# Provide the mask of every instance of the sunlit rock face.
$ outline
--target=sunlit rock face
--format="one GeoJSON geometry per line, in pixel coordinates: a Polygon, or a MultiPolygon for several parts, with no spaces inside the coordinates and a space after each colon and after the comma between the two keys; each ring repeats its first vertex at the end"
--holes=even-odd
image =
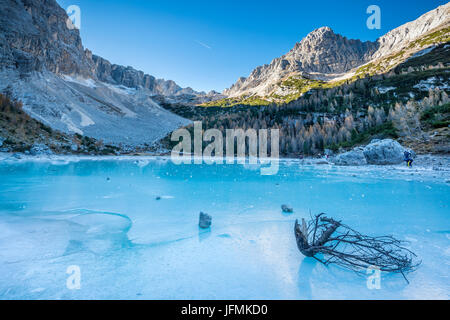
{"type": "Polygon", "coordinates": [[[266,96],[274,92],[279,82],[290,75],[303,76],[308,78],[326,80],[341,78],[346,76],[356,68],[372,61],[388,56],[405,48],[412,42],[437,28],[444,28],[450,24],[450,4],[445,4],[425,14],[413,21],[405,24],[389,32],[375,41],[369,41],[363,42],[359,40],[349,39],[341,35],[334,33],[330,27],[322,27],[313,31],[294,46],[287,54],[275,59],[269,64],[259,66],[253,70],[247,78],[241,77],[228,89],[224,90],[224,94],[231,97],[238,97],[242,95],[253,95],[266,96]]]}
{"type": "Polygon", "coordinates": [[[240,78],[237,83],[223,93],[230,96],[241,95],[245,90],[262,95],[267,94],[275,82],[280,80],[285,76],[293,72],[318,73],[341,73],[346,72],[357,66],[366,62],[377,47],[377,43],[367,42],[362,42],[359,40],[350,40],[340,35],[336,34],[328,27],[322,27],[311,32],[300,42],[296,44],[294,48],[285,55],[279,58],[274,59],[270,64],[258,67],[252,72],[248,78],[240,78]]]}

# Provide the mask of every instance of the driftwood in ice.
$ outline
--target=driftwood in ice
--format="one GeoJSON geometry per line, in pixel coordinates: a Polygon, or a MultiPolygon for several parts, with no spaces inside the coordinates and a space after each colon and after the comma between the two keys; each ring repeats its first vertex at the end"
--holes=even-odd
{"type": "Polygon", "coordinates": [[[344,224],[331,218],[327,217],[322,213],[312,218],[308,223],[303,218],[301,226],[296,219],[294,230],[298,248],[302,254],[308,257],[312,257],[325,265],[333,264],[333,263],[357,272],[363,272],[369,267],[377,267],[382,271],[400,273],[406,278],[405,274],[415,270],[421,261],[416,261],[416,255],[405,247],[403,247],[404,241],[398,240],[391,236],[372,236],[364,235],[344,224]]]}

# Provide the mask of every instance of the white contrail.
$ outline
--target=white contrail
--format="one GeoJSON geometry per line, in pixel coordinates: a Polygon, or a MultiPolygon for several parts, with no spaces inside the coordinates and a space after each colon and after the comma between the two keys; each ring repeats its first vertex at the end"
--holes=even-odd
{"type": "Polygon", "coordinates": [[[200,41],[196,40],[194,41],[196,42],[200,45],[208,49],[212,49],[210,46],[200,41]]]}

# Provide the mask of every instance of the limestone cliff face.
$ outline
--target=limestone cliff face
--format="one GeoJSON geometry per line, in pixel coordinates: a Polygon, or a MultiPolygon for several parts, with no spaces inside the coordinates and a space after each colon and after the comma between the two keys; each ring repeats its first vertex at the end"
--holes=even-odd
{"type": "Polygon", "coordinates": [[[158,79],[134,68],[113,64],[83,48],[79,32],[76,28],[68,28],[67,22],[68,18],[66,12],[53,0],[0,0],[0,68],[15,68],[24,75],[32,71],[40,72],[45,70],[57,74],[83,77],[132,88],[142,87],[149,90],[152,94],[166,96],[189,95],[195,96],[206,95],[202,92],[197,92],[190,88],[182,88],[171,80],[158,79]]]}
{"type": "Polygon", "coordinates": [[[66,24],[67,18],[66,12],[53,0],[0,0],[0,67],[16,68],[22,73],[46,70],[56,73],[67,74],[77,74],[87,77],[93,76],[93,65],[85,55],[78,29],[69,29],[66,24]]]}
{"type": "Polygon", "coordinates": [[[157,79],[154,77],[141,71],[135,69],[130,66],[127,67],[115,64],[111,64],[108,60],[92,54],[92,59],[95,69],[95,76],[101,81],[112,84],[121,85],[131,88],[136,88],[141,87],[147,89],[156,95],[168,96],[168,97],[184,95],[200,96],[207,95],[203,92],[197,92],[190,88],[183,88],[178,85],[172,80],[157,79]]]}
{"type": "Polygon", "coordinates": [[[83,48],[79,32],[76,28],[70,28],[66,12],[53,0],[0,0],[0,91],[23,103],[23,109],[35,119],[55,129],[65,132],[83,134],[109,143],[135,146],[140,145],[150,145],[189,121],[169,112],[154,102],[154,95],[162,96],[172,99],[175,95],[183,100],[188,93],[190,99],[197,97],[198,93],[189,88],[183,89],[174,82],[157,79],[133,68],[115,65],[83,48]]]}
{"type": "Polygon", "coordinates": [[[243,95],[253,95],[266,96],[275,90],[279,81],[290,75],[298,75],[315,79],[328,80],[343,76],[358,67],[374,60],[386,57],[406,47],[411,43],[429,32],[449,25],[450,17],[450,2],[423,15],[416,20],[403,25],[391,31],[374,42],[363,42],[346,38],[333,32],[329,27],[324,27],[314,30],[298,43],[294,47],[291,51],[281,57],[274,59],[270,64],[256,67],[246,79],[242,77],[228,89],[224,90],[224,94],[230,97],[237,97],[243,95]]]}

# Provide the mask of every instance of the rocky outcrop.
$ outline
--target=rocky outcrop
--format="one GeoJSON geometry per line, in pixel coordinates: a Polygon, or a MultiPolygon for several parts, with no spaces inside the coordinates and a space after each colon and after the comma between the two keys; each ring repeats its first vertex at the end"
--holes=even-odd
{"type": "MultiPolygon", "coordinates": [[[[423,15],[416,20],[403,25],[389,32],[374,42],[363,42],[346,38],[333,32],[330,27],[324,27],[314,30],[298,43],[296,43],[293,49],[281,57],[274,59],[271,63],[255,68],[247,78],[241,77],[228,89],[224,90],[224,94],[230,97],[238,97],[242,95],[256,95],[264,97],[272,93],[282,94],[284,90],[280,90],[280,82],[290,76],[301,77],[310,79],[329,80],[348,77],[360,66],[388,56],[400,51],[429,32],[433,31],[437,28],[442,28],[450,25],[450,2],[423,15]]],[[[284,93],[289,94],[289,90],[284,93]]]]}
{"type": "Polygon", "coordinates": [[[384,139],[382,140],[376,139],[364,147],[357,147],[347,152],[339,154],[331,161],[337,165],[343,165],[356,166],[369,164],[378,165],[382,165],[399,164],[403,162],[404,154],[405,151],[410,151],[414,158],[415,156],[414,151],[403,147],[397,141],[390,139],[384,139]]]}
{"type": "Polygon", "coordinates": [[[30,149],[30,154],[34,156],[46,155],[50,155],[53,154],[53,153],[47,145],[43,144],[34,144],[30,149]]]}

